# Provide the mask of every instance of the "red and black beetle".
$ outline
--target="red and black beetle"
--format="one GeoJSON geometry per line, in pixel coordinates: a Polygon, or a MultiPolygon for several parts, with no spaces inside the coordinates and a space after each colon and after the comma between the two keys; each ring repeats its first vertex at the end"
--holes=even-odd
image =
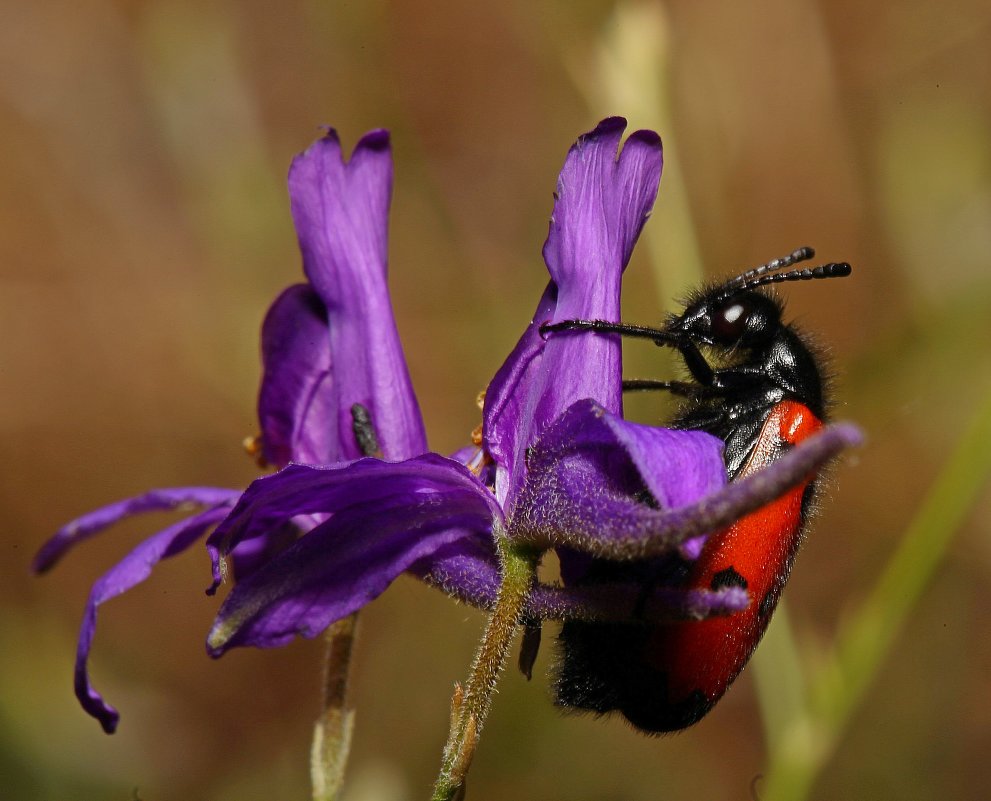
{"type": "MultiPolygon", "coordinates": [[[[697,561],[670,560],[648,564],[598,562],[581,581],[596,582],[635,577],[644,580],[645,592],[660,584],[688,589],[717,588],[734,585],[746,588],[752,600],[746,609],[730,616],[666,624],[565,622],[560,636],[561,658],[554,690],[559,706],[602,713],[619,710],[634,726],[648,733],[672,732],[696,723],[714,706],[749,660],[767,626],[788,577],[816,489],[811,477],[769,504],[709,536],[697,561]]],[[[679,349],[692,381],[624,381],[624,390],[658,389],[678,394],[683,403],[670,427],[706,431],[724,440],[727,476],[731,482],[753,475],[822,428],[826,413],[822,370],[812,347],[802,335],[782,320],[783,304],[762,288],[778,282],[849,276],[851,269],[845,262],[789,271],[785,269],[814,256],[812,248],[804,248],[691,296],[682,314],[671,316],[660,329],[595,320],[571,320],[545,327],[545,331],[586,330],[642,338],[679,349]]]]}

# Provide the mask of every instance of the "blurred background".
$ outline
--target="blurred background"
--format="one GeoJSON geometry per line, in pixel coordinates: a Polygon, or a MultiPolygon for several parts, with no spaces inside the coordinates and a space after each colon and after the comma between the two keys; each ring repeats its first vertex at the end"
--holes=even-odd
{"type": "MultiPolygon", "coordinates": [[[[870,443],[838,467],[759,659],[707,719],[679,737],[644,739],[619,720],[562,717],[548,701],[549,630],[532,683],[507,670],[469,779],[469,800],[659,801],[785,798],[768,785],[799,763],[798,796],[817,799],[976,798],[986,792],[991,735],[990,500],[975,460],[991,449],[986,428],[972,427],[991,391],[991,6],[979,0],[687,2],[386,2],[139,0],[0,0],[0,510],[0,799],[306,799],[310,729],[318,710],[322,644],[303,641],[276,652],[243,651],[210,661],[202,643],[217,603],[204,595],[209,563],[199,548],[160,566],[147,584],[102,608],[92,663],[94,682],[123,712],[118,734],[109,738],[79,708],[71,692],[76,633],[89,584],[166,517],[130,521],[82,547],[43,580],[28,576],[30,555],[59,524],[98,505],[159,485],[243,486],[258,473],[240,445],[254,430],[258,327],[270,299],[301,275],[283,180],[290,160],[328,123],[338,127],[347,150],[370,127],[391,128],[396,165],[390,249],[393,302],[433,447],[443,453],[462,445],[479,418],[474,401],[529,319],[546,277],[540,256],[558,168],[574,138],[611,113],[663,134],[666,164],[659,201],[627,276],[624,315],[651,323],[703,274],[721,277],[810,244],[823,260],[849,260],[856,269],[851,279],[788,288],[789,312],[827,348],[835,375],[836,416],[861,422],[870,443]],[[850,632],[860,632],[861,679],[859,692],[828,681],[837,646],[850,632]],[[887,584],[878,584],[911,529],[918,545],[887,584]],[[929,488],[942,479],[946,495],[919,518],[929,488]]],[[[362,615],[354,685],[358,714],[347,801],[426,799],[445,736],[452,683],[465,675],[484,617],[404,577],[362,615]]],[[[654,349],[627,345],[628,376],[671,374],[654,349]]],[[[656,397],[631,404],[631,415],[656,423],[667,413],[656,397]]]]}

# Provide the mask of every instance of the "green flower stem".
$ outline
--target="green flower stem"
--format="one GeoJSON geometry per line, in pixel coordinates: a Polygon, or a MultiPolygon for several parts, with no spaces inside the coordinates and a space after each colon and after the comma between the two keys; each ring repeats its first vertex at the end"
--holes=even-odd
{"type": "MultiPolygon", "coordinates": [[[[358,611],[330,625],[325,633],[327,648],[324,661],[324,688],[322,712],[315,725],[311,753],[311,779],[313,801],[336,801],[340,793],[348,760],[354,724],[354,712],[347,699],[351,658],[357,630],[358,611]]],[[[383,458],[373,420],[367,407],[356,403],[351,406],[352,430],[358,449],[365,457],[383,458]]]]}
{"type": "Polygon", "coordinates": [[[820,770],[832,754],[848,722],[877,675],[879,669],[942,558],[991,473],[991,397],[990,393],[934,484],[870,595],[838,634],[830,657],[812,678],[805,705],[775,741],[778,745],[771,754],[769,771],[760,795],[780,801],[799,801],[807,797],[820,770]]]}
{"type": "Polygon", "coordinates": [[[311,779],[313,790],[313,801],[336,801],[342,785],[350,748],[354,719],[354,710],[350,707],[347,697],[350,661],[357,626],[358,612],[330,625],[325,634],[327,648],[325,663],[323,712],[315,725],[311,754],[311,779]]]}
{"type": "Polygon", "coordinates": [[[432,801],[452,801],[458,798],[480,734],[491,705],[491,701],[498,678],[505,665],[511,645],[520,623],[520,618],[535,580],[538,552],[531,548],[514,545],[496,530],[496,540],[500,555],[502,570],[501,584],[494,608],[488,621],[464,688],[457,684],[452,701],[451,728],[443,754],[442,767],[434,788],[432,801]]]}

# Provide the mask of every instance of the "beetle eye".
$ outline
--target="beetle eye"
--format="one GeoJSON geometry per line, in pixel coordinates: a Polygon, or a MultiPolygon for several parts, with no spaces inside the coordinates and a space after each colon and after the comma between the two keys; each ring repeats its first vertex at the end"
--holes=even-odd
{"type": "Polygon", "coordinates": [[[740,340],[747,331],[748,323],[752,311],[749,304],[740,300],[734,300],[716,309],[713,317],[712,332],[714,340],[718,342],[728,344],[740,340]]]}

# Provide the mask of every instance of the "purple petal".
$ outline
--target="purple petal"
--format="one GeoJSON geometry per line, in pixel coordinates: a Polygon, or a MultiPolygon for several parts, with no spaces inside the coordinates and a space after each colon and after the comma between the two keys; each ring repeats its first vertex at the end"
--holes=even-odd
{"type": "Polygon", "coordinates": [[[582,430],[575,443],[580,448],[593,448],[596,440],[605,439],[618,445],[629,458],[659,509],[676,509],[694,502],[718,490],[726,483],[725,464],[723,460],[724,443],[716,437],[700,431],[677,430],[632,423],[606,411],[600,418],[603,427],[597,433],[594,426],[584,427],[579,421],[575,422],[582,430]]]}
{"type": "Polygon", "coordinates": [[[525,439],[530,433],[524,422],[531,418],[537,396],[527,391],[540,380],[541,357],[546,343],[539,331],[540,322],[552,318],[556,304],[557,288],[552,282],[544,292],[532,321],[509,356],[499,369],[486,391],[483,416],[483,431],[486,449],[496,463],[496,496],[504,503],[511,488],[511,477],[523,472],[517,469],[517,456],[525,447],[525,439]]]}
{"type": "MultiPolygon", "coordinates": [[[[680,532],[665,529],[671,511],[699,501],[719,490],[726,483],[722,441],[703,432],[660,429],[627,422],[589,401],[576,402],[532,448],[528,456],[528,479],[514,508],[508,513],[508,537],[558,547],[562,576],[568,585],[580,580],[593,565],[593,559],[637,559],[673,553],[686,539],[680,532]]],[[[657,574],[661,565],[643,562],[647,577],[657,574]]]]}
{"type": "Polygon", "coordinates": [[[390,463],[368,458],[341,465],[319,466],[292,464],[278,473],[256,480],[245,491],[229,516],[210,537],[207,546],[215,560],[227,554],[240,543],[269,534],[294,518],[307,515],[334,514],[356,505],[371,508],[397,495],[413,493],[432,498],[440,505],[445,493],[460,489],[471,491],[489,507],[488,518],[501,517],[501,511],[492,495],[464,465],[435,454],[426,454],[403,462],[390,463]]]}
{"type": "MultiPolygon", "coordinates": [[[[208,638],[208,651],[215,657],[237,644],[277,648],[298,635],[311,639],[335,621],[354,612],[378,596],[396,577],[418,562],[422,564],[441,548],[450,549],[465,541],[470,546],[476,536],[490,535],[494,512],[485,490],[452,471],[447,482],[396,469],[407,465],[376,462],[393,470],[378,470],[375,478],[365,468],[349,471],[354,492],[348,506],[336,512],[247,579],[238,582],[225,601],[208,638]],[[380,492],[369,492],[368,484],[379,484],[380,492]]],[[[368,467],[359,461],[354,467],[368,467]]]]}
{"type": "Polygon", "coordinates": [[[155,565],[160,561],[184,551],[204,534],[206,530],[222,520],[229,510],[226,506],[216,506],[173,525],[144,541],[97,581],[92,587],[85,610],[79,638],[75,668],[75,689],[77,697],[85,710],[98,719],[107,733],[114,733],[120,714],[105,702],[102,696],[91,685],[87,669],[87,662],[95,629],[97,608],[104,602],[125,592],[147,579],[155,565]]]}
{"type": "Polygon", "coordinates": [[[510,537],[519,535],[521,526],[553,526],[564,528],[571,524],[564,516],[582,508],[583,528],[591,524],[608,524],[609,515],[674,509],[694,502],[715,492],[726,483],[722,441],[704,432],[663,429],[629,422],[607,411],[593,401],[583,400],[570,407],[531,448],[528,455],[529,480],[517,504],[509,512],[510,537]],[[654,509],[635,498],[649,492],[654,509]]]}
{"type": "Polygon", "coordinates": [[[336,446],[324,462],[362,457],[352,432],[351,406],[359,402],[370,411],[384,457],[395,461],[427,451],[426,438],[392,313],[386,278],[388,217],[392,180],[392,166],[388,132],[370,131],[357,145],[348,164],[344,162],[336,133],[332,130],[293,161],[289,176],[291,205],[307,278],[325,306],[328,320],[331,380],[320,389],[329,394],[324,406],[334,414],[322,423],[332,429],[326,435],[336,446]]]}
{"type": "Polygon", "coordinates": [[[494,605],[501,581],[500,566],[491,531],[464,538],[451,545],[442,547],[425,559],[411,565],[410,572],[453,598],[483,609],[491,609],[494,605]]]}
{"type": "Polygon", "coordinates": [[[314,463],[340,462],[342,449],[336,428],[325,421],[334,419],[331,403],[333,397],[329,387],[331,363],[327,313],[318,295],[307,285],[295,285],[286,289],[270,307],[262,327],[261,347],[264,372],[259,394],[258,411],[264,458],[271,464],[281,467],[293,460],[314,463]]]}
{"type": "MultiPolygon", "coordinates": [[[[242,581],[291,546],[300,536],[302,532],[309,529],[312,525],[298,525],[287,523],[271,531],[265,536],[243,541],[230,553],[229,562],[234,581],[242,581]]],[[[222,581],[219,572],[213,577],[218,582],[222,581]]]]}
{"type": "Polygon", "coordinates": [[[231,503],[239,497],[239,492],[227,489],[208,487],[183,487],[158,489],[99,508],[71,521],[56,532],[39,550],[32,563],[32,570],[36,573],[45,572],[55,565],[67,551],[108,527],[127,517],[148,512],[171,510],[188,505],[213,506],[231,503]]]}
{"type": "Polygon", "coordinates": [[[627,122],[621,118],[609,118],[574,144],[560,173],[549,233],[543,252],[552,280],[525,335],[494,379],[487,394],[485,414],[485,440],[493,457],[512,477],[512,485],[517,488],[522,480],[519,469],[522,453],[554,419],[578,399],[591,398],[613,413],[622,413],[621,345],[618,335],[587,334],[551,337],[545,343],[538,334],[543,323],[574,319],[620,320],[620,278],[655,200],[662,164],[661,142],[654,132],[640,130],[631,135],[617,158],[617,149],[627,122]]]}
{"type": "MultiPolygon", "coordinates": [[[[543,254],[558,294],[554,321],[573,319],[620,320],[620,279],[656,197],[662,166],[662,149],[659,137],[652,131],[636,131],[628,138],[618,158],[617,151],[627,122],[619,117],[603,120],[595,130],[579,138],[570,151],[558,180],[556,201],[543,254]]],[[[544,389],[537,424],[548,425],[577,399],[594,398],[607,410],[619,414],[622,410],[620,341],[618,335],[593,335],[586,337],[551,337],[544,356],[555,368],[544,389]]]]}

